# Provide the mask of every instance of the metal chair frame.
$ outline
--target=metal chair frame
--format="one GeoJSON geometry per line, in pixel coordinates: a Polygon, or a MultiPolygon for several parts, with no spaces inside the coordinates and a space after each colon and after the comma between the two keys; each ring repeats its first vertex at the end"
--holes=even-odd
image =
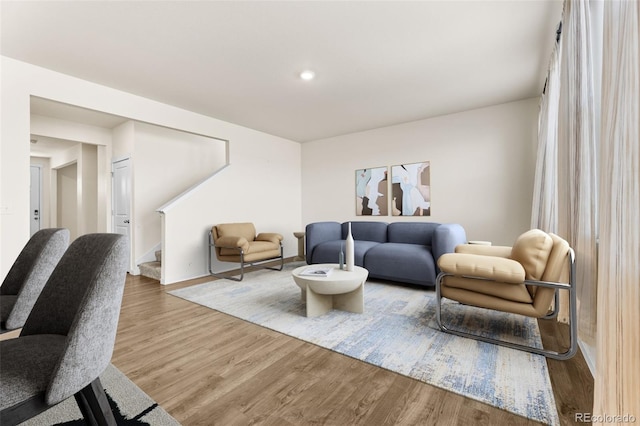
{"type": "Polygon", "coordinates": [[[244,249],[237,247],[230,247],[216,246],[213,239],[213,233],[209,230],[208,259],[208,269],[210,274],[218,278],[227,279],[240,282],[244,277],[244,271],[245,265],[250,266],[254,266],[277,271],[282,271],[284,265],[283,248],[282,242],[279,243],[280,247],[280,255],[278,256],[253,262],[244,262],[244,249]],[[230,276],[226,275],[223,273],[214,272],[212,267],[213,253],[213,249],[217,247],[220,248],[224,248],[237,250],[240,256],[240,277],[230,276]],[[280,267],[261,266],[268,262],[280,259],[280,267]]]}
{"type": "MultiPolygon", "coordinates": [[[[570,334],[569,348],[566,352],[560,353],[556,351],[547,350],[486,337],[463,331],[448,328],[442,321],[441,304],[442,300],[441,287],[442,280],[447,276],[452,276],[456,274],[442,272],[437,276],[436,283],[436,321],[441,331],[459,336],[507,347],[545,356],[553,359],[564,360],[568,359],[574,356],[577,351],[577,300],[575,284],[575,254],[573,249],[569,249],[569,283],[558,283],[545,281],[529,280],[524,281],[525,285],[554,288],[555,292],[554,298],[555,302],[554,309],[540,319],[552,319],[557,317],[558,311],[559,290],[563,289],[568,290],[570,302],[569,310],[570,316],[569,320],[570,334]]],[[[471,278],[486,281],[493,281],[484,278],[469,276],[463,276],[466,278],[471,278]]]]}

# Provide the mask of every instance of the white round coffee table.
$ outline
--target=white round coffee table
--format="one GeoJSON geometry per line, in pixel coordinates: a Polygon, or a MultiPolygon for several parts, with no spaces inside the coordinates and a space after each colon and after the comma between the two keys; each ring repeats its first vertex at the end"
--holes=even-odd
{"type": "Polygon", "coordinates": [[[292,274],[294,280],[301,290],[301,300],[306,303],[307,317],[315,317],[334,309],[357,313],[364,313],[364,285],[368,276],[368,271],[364,268],[355,265],[353,271],[340,270],[338,264],[318,264],[313,267],[329,267],[333,269],[327,277],[299,275],[311,265],[306,265],[295,269],[292,274]]]}

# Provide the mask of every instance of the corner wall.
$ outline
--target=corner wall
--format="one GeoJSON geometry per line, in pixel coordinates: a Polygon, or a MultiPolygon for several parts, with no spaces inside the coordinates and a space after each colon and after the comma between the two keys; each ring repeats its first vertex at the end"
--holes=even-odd
{"type": "Polygon", "coordinates": [[[538,108],[539,97],[525,100],[311,142],[302,145],[302,226],[312,222],[329,220],[333,221],[370,220],[391,222],[413,220],[463,224],[469,240],[489,240],[494,244],[511,245],[519,234],[529,229],[534,175],[538,108]],[[355,170],[423,161],[431,161],[431,217],[355,216],[355,170]]]}

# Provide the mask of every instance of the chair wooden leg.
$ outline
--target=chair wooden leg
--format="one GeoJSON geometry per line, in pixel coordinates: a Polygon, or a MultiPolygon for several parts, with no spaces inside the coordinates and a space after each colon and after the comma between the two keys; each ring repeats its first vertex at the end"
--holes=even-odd
{"type": "Polygon", "coordinates": [[[77,403],[81,411],[86,422],[91,425],[104,426],[115,426],[116,422],[112,412],[105,392],[99,379],[99,377],[79,392],[74,395],[77,403]]]}

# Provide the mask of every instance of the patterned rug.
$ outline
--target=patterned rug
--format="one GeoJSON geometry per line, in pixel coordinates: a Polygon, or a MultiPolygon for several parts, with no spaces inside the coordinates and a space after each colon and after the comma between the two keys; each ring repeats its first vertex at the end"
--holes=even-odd
{"type": "MultiPolygon", "coordinates": [[[[138,425],[169,426],[179,426],[179,423],[115,367],[111,364],[99,378],[104,387],[116,421],[119,426],[125,425],[130,426],[138,425]]],[[[43,426],[58,425],[71,426],[87,424],[84,419],[73,397],[71,397],[56,406],[21,424],[23,426],[43,426]]]]}
{"type": "MultiPolygon", "coordinates": [[[[307,318],[299,287],[292,280],[291,271],[302,263],[291,263],[281,272],[263,270],[247,274],[242,282],[219,280],[172,291],[170,294],[340,353],[546,424],[560,424],[544,357],[443,333],[439,330],[435,321],[435,291],[420,289],[370,280],[365,285],[365,314],[357,314],[333,310],[321,317],[307,318]]],[[[461,305],[444,299],[443,318],[452,328],[471,329],[486,335],[522,343],[541,345],[539,332],[536,320],[510,314],[490,311],[461,305]]]]}

